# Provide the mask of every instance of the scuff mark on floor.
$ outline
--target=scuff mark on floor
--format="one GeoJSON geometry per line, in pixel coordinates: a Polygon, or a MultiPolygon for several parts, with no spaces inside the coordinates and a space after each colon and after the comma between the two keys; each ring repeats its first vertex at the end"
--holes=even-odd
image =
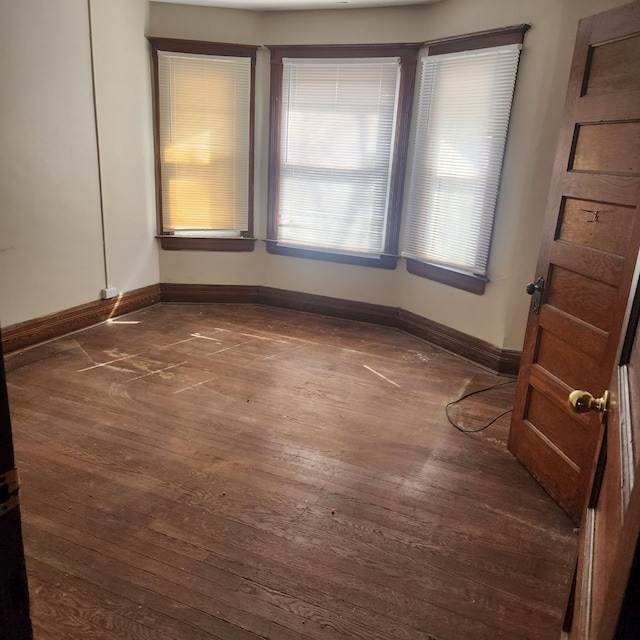
{"type": "Polygon", "coordinates": [[[370,371],[376,375],[380,377],[399,388],[401,388],[399,384],[391,380],[382,374],[370,367],[366,365],[363,365],[366,369],[370,371]]]}
{"type": "Polygon", "coordinates": [[[126,382],[131,382],[137,380],[150,376],[157,374],[159,374],[171,369],[187,364],[187,361],[183,361],[183,362],[168,366],[158,370],[152,371],[130,379],[126,382]]]}
{"type": "Polygon", "coordinates": [[[210,378],[186,387],[185,387],[174,392],[174,394],[176,394],[192,389],[212,381],[218,378],[218,376],[217,376],[210,378]]]}
{"type": "Polygon", "coordinates": [[[76,371],[79,372],[84,372],[89,370],[98,368],[110,365],[114,363],[132,358],[141,355],[142,352],[134,354],[125,356],[107,362],[96,364],[76,371]]]}

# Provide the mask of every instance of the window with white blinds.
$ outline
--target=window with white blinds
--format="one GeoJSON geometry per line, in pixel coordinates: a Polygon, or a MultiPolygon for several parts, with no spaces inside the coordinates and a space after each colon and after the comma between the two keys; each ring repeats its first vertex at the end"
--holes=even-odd
{"type": "Polygon", "coordinates": [[[278,244],[347,254],[376,256],[384,252],[401,72],[400,58],[390,57],[336,59],[284,58],[282,62],[282,98],[280,129],[278,204],[276,231],[278,244]]]}
{"type": "Polygon", "coordinates": [[[412,151],[402,255],[408,258],[483,277],[486,273],[504,152],[521,46],[514,44],[499,47],[429,56],[422,59],[417,120],[412,138],[412,151]]]}
{"type": "Polygon", "coordinates": [[[168,51],[157,51],[158,86],[159,146],[161,184],[162,234],[207,237],[240,237],[249,230],[251,81],[252,62],[250,57],[206,55],[168,51]]]}

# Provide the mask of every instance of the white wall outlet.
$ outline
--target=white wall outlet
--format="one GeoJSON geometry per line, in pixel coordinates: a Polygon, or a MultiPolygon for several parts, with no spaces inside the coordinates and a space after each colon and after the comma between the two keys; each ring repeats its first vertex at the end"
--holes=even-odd
{"type": "Polygon", "coordinates": [[[117,289],[114,287],[109,287],[101,290],[101,298],[104,299],[111,299],[117,296],[118,294],[117,289]]]}

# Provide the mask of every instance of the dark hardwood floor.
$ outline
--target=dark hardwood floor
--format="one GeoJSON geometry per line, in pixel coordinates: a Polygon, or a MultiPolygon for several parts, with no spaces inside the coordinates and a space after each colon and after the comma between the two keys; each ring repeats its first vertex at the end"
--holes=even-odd
{"type": "MultiPolygon", "coordinates": [[[[530,640],[558,638],[576,544],[571,522],[506,450],[509,415],[481,433],[465,436],[446,422],[443,405],[465,393],[506,380],[396,330],[277,309],[239,305],[154,307],[7,357],[6,362],[17,457],[21,474],[24,533],[36,640],[92,638],[158,640],[345,639],[530,640]]],[[[453,407],[452,414],[466,428],[476,428],[511,405],[515,385],[506,385],[453,407]]]]}

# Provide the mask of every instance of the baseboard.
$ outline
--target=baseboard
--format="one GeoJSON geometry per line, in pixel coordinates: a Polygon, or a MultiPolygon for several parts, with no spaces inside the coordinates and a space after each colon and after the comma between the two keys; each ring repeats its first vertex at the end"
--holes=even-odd
{"type": "Polygon", "coordinates": [[[517,376],[519,372],[521,357],[521,351],[513,350],[501,350],[498,372],[504,374],[517,376]]]}
{"type": "Polygon", "coordinates": [[[93,325],[108,319],[162,302],[167,303],[208,303],[258,304],[313,313],[397,328],[502,374],[517,375],[520,358],[520,351],[504,350],[479,339],[400,308],[253,285],[204,285],[161,283],[123,294],[119,298],[95,301],[58,313],[4,328],[2,334],[3,349],[7,353],[93,325]]]}
{"type": "Polygon", "coordinates": [[[88,327],[112,318],[157,304],[160,300],[160,289],[157,284],[131,291],[109,300],[97,300],[56,313],[32,320],[9,326],[2,328],[2,343],[4,352],[8,353],[88,327]]]}
{"type": "Polygon", "coordinates": [[[172,303],[222,303],[259,304],[259,286],[245,285],[213,285],[160,283],[160,301],[172,303]]]}
{"type": "Polygon", "coordinates": [[[457,354],[501,374],[518,375],[520,351],[504,350],[484,341],[400,308],[260,286],[234,285],[202,285],[160,284],[162,302],[221,303],[251,303],[303,311],[397,328],[457,354]]]}
{"type": "Polygon", "coordinates": [[[268,287],[244,285],[201,285],[160,283],[160,302],[175,303],[241,303],[258,304],[295,310],[395,327],[397,326],[398,309],[397,308],[330,297],[291,291],[268,287]]]}
{"type": "Polygon", "coordinates": [[[499,373],[510,375],[517,375],[520,361],[520,352],[501,349],[487,342],[400,308],[399,315],[398,328],[479,364],[499,373]]]}
{"type": "Polygon", "coordinates": [[[329,316],[381,325],[394,327],[398,327],[398,308],[312,294],[295,292],[267,287],[260,287],[259,296],[259,303],[271,306],[314,313],[329,316]]]}

